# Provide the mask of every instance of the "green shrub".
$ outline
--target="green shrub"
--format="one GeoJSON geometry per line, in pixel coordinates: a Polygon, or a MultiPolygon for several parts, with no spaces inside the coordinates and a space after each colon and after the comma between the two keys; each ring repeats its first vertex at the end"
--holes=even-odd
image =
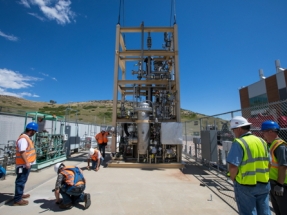
{"type": "Polygon", "coordinates": [[[84,106],[83,109],[93,109],[98,107],[96,106],[91,105],[87,106],[84,106]]]}

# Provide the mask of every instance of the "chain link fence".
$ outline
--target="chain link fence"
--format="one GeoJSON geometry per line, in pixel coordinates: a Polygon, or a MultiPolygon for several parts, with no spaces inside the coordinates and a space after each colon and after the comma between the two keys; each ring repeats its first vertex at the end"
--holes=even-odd
{"type": "Polygon", "coordinates": [[[202,156],[202,151],[206,152],[206,148],[211,147],[210,152],[212,154],[217,153],[217,160],[212,162],[220,169],[226,169],[226,156],[230,148],[230,142],[234,140],[234,135],[230,128],[230,120],[236,116],[242,116],[248,120],[248,122],[252,123],[251,128],[251,132],[255,135],[263,138],[263,134],[261,131],[261,125],[264,121],[269,120],[277,122],[281,129],[278,136],[287,142],[287,100],[278,102],[260,105],[245,109],[232,111],[220,114],[200,118],[195,120],[189,121],[183,123],[183,152],[193,158],[197,161],[210,163],[207,158],[214,156],[202,156]],[[202,139],[201,134],[204,134],[204,131],[212,132],[215,134],[214,139],[210,140],[210,144],[216,142],[216,150],[213,145],[205,145],[201,144],[202,139]],[[207,146],[204,149],[203,146],[207,146]]]}
{"type": "MultiPolygon", "coordinates": [[[[232,142],[234,138],[234,135],[230,128],[230,120],[236,116],[242,116],[252,123],[251,128],[251,132],[255,135],[263,138],[263,134],[261,131],[261,125],[264,121],[269,120],[277,122],[281,129],[278,136],[287,142],[287,100],[273,103],[259,105],[249,108],[238,110],[228,112],[211,116],[204,117],[183,123],[183,156],[187,160],[193,159],[196,162],[205,167],[214,174],[219,177],[212,181],[218,186],[210,186],[209,188],[213,191],[232,207],[237,211],[233,190],[233,185],[226,175],[228,168],[226,158],[231,147],[232,142]]],[[[210,179],[205,179],[204,176],[201,176],[203,182],[210,179]]]]}

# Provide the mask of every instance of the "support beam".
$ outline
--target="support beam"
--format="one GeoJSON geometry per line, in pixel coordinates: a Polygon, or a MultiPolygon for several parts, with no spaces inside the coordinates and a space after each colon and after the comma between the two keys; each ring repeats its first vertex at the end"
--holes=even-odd
{"type": "MultiPolygon", "coordinates": [[[[174,56],[176,53],[164,50],[144,50],[144,56],[174,56]]],[[[126,50],[128,51],[121,52],[118,54],[122,57],[133,56],[137,57],[141,57],[141,55],[142,51],[140,50],[126,50]]]]}
{"type": "MultiPolygon", "coordinates": [[[[167,85],[169,81],[167,80],[118,80],[118,84],[121,85],[129,84],[134,85],[132,84],[139,85],[147,85],[145,84],[153,85],[151,84],[160,85],[167,85]]],[[[175,83],[175,81],[171,81],[171,84],[174,85],[175,83]]]]}
{"type": "MultiPolygon", "coordinates": [[[[173,27],[144,27],[144,32],[160,32],[158,33],[163,32],[161,33],[168,32],[172,32],[174,31],[173,27]]],[[[123,27],[120,29],[121,33],[141,33],[142,29],[141,27],[123,27]]]]}
{"type": "MultiPolygon", "coordinates": [[[[120,26],[118,23],[116,26],[116,37],[115,52],[114,71],[114,84],[115,82],[113,93],[113,112],[114,114],[112,116],[112,125],[115,129],[116,130],[117,126],[116,128],[117,122],[116,124],[117,112],[117,105],[118,95],[117,90],[118,92],[118,86],[117,81],[118,83],[119,64],[119,48],[120,30],[120,26]]],[[[111,149],[114,153],[116,150],[116,143],[117,137],[113,135],[112,140],[111,147],[111,149]]]]}
{"type": "Polygon", "coordinates": [[[176,110],[177,122],[179,122],[181,121],[180,112],[180,81],[179,76],[180,78],[179,64],[178,47],[178,37],[177,24],[174,24],[174,38],[173,36],[174,41],[174,45],[175,57],[174,61],[175,65],[175,74],[176,88],[175,90],[177,91],[176,96],[176,110]]]}

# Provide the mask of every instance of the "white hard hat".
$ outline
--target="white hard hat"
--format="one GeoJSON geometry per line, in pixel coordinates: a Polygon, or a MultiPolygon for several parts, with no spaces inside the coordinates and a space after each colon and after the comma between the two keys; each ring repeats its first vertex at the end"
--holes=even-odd
{"type": "Polygon", "coordinates": [[[95,154],[94,153],[94,149],[92,148],[90,148],[89,153],[91,155],[95,154]]]}
{"type": "Polygon", "coordinates": [[[64,165],[63,163],[58,163],[54,165],[54,170],[58,175],[58,171],[61,166],[65,166],[64,165]]]}
{"type": "Polygon", "coordinates": [[[244,117],[240,116],[235,116],[237,117],[232,118],[230,122],[230,125],[231,129],[245,126],[250,125],[253,123],[249,123],[244,117]]]}

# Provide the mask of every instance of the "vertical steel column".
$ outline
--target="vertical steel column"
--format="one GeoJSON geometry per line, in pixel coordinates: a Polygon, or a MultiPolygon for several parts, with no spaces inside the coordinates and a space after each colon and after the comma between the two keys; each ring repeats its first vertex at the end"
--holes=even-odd
{"type": "Polygon", "coordinates": [[[113,100],[113,110],[112,121],[112,125],[115,129],[115,132],[112,137],[111,148],[111,152],[116,152],[116,143],[117,137],[116,139],[117,133],[116,124],[117,114],[117,110],[118,92],[117,94],[118,86],[118,81],[119,63],[119,53],[120,49],[119,45],[120,35],[120,26],[118,23],[116,26],[116,37],[115,52],[114,71],[114,81],[113,100]]]}
{"type": "MultiPolygon", "coordinates": [[[[173,41],[174,39],[174,65],[174,71],[176,87],[176,105],[175,103],[176,109],[176,121],[179,122],[181,121],[180,110],[180,75],[179,68],[178,43],[178,31],[177,24],[174,24],[173,41]]],[[[178,145],[177,150],[178,157],[177,162],[181,162],[182,160],[182,152],[181,154],[182,149],[182,145],[178,145]],[[180,154],[179,152],[180,150],[180,154]]]]}
{"type": "Polygon", "coordinates": [[[180,112],[180,79],[179,64],[179,60],[178,39],[178,31],[177,24],[174,24],[174,32],[173,36],[174,44],[174,58],[175,64],[174,71],[175,75],[176,89],[176,118],[177,122],[179,122],[181,121],[180,112]]]}

